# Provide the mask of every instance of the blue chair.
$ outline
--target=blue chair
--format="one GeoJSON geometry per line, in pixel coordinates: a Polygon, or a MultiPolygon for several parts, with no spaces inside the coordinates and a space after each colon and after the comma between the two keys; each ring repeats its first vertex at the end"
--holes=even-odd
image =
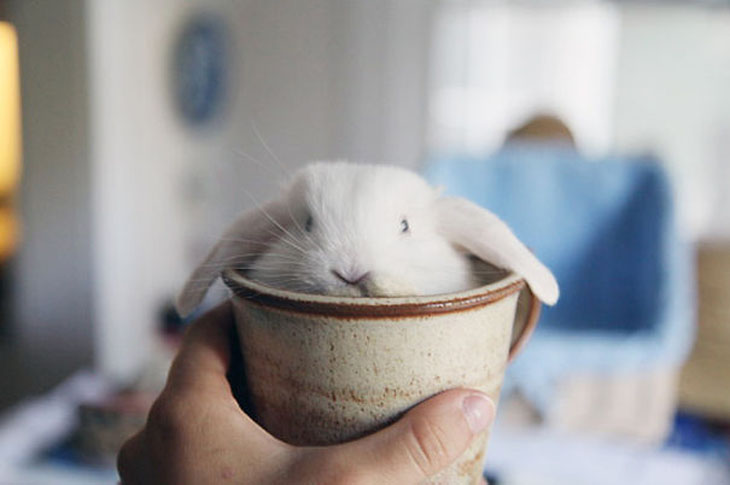
{"type": "Polygon", "coordinates": [[[498,214],[554,273],[561,286],[561,300],[553,307],[545,307],[537,331],[523,354],[509,369],[505,389],[517,387],[540,409],[548,407],[556,381],[574,372],[609,373],[648,370],[662,366],[678,367],[689,352],[693,339],[695,290],[692,256],[689,246],[682,242],[676,227],[671,186],[659,163],[649,158],[610,157],[602,159],[587,159],[571,149],[532,144],[513,144],[488,158],[438,157],[426,164],[425,175],[432,184],[445,186],[445,193],[466,197],[498,214]]]}

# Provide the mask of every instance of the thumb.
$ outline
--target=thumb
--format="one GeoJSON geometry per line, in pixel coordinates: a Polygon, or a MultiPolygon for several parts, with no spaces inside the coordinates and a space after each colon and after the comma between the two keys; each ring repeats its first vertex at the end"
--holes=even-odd
{"type": "Polygon", "coordinates": [[[344,445],[347,449],[340,450],[351,458],[350,463],[356,464],[362,476],[372,477],[383,483],[417,483],[437,473],[448,466],[466,450],[476,435],[486,430],[493,420],[495,413],[495,404],[484,394],[475,390],[457,389],[444,392],[416,406],[397,422],[389,427],[365,438],[344,445]]]}

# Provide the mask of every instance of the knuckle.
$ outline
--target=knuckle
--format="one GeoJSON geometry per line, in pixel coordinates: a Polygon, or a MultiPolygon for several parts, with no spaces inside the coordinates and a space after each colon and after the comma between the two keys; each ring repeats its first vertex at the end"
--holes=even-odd
{"type": "Polygon", "coordinates": [[[429,477],[448,465],[452,460],[452,455],[447,445],[446,432],[440,427],[432,423],[426,419],[416,419],[410,423],[409,439],[406,448],[409,456],[424,477],[429,477]]]}

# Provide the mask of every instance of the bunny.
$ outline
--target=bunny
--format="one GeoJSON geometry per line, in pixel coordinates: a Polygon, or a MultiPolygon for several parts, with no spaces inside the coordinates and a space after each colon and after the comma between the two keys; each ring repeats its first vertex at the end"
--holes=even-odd
{"type": "Polygon", "coordinates": [[[428,295],[453,292],[474,288],[480,284],[470,260],[470,254],[499,268],[513,271],[523,277],[538,298],[552,306],[559,297],[558,284],[550,271],[518,240],[505,223],[492,213],[462,198],[442,196],[420,176],[404,168],[386,165],[369,165],[344,162],[315,162],[299,170],[279,198],[241,214],[193,273],[178,296],[177,307],[181,315],[187,315],[193,311],[223,269],[234,268],[244,271],[249,278],[270,286],[300,292],[350,296],[399,296],[428,295]]]}

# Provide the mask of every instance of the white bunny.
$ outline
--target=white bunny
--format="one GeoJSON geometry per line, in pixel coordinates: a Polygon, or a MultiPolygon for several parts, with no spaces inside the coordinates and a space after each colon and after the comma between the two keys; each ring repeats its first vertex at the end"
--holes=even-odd
{"type": "Polygon", "coordinates": [[[178,297],[177,306],[182,316],[191,313],[224,268],[236,268],[245,272],[248,277],[270,286],[301,292],[356,296],[392,296],[425,295],[454,292],[472,288],[479,284],[469,258],[469,253],[498,267],[511,270],[523,277],[539,299],[552,306],[558,299],[559,288],[552,274],[515,236],[504,222],[488,211],[462,198],[443,197],[420,176],[403,168],[384,165],[367,165],[342,162],[317,162],[300,169],[279,198],[241,214],[234,222],[189,279],[178,297]]]}

